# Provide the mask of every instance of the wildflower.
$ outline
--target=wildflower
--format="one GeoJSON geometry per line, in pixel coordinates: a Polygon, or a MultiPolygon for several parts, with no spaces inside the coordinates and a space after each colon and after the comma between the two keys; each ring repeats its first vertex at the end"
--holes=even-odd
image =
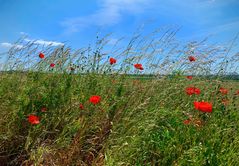
{"type": "Polygon", "coordinates": [[[199,94],[201,93],[200,89],[196,88],[194,88],[194,94],[200,95],[199,94]]]}
{"type": "Polygon", "coordinates": [[[51,63],[50,66],[52,68],[56,65],[53,63],[51,63]]]}
{"type": "Polygon", "coordinates": [[[109,59],[111,60],[109,60],[111,65],[112,65],[117,62],[116,59],[112,58],[109,59]]]}
{"type": "Polygon", "coordinates": [[[196,61],[196,58],[193,56],[189,56],[188,58],[190,62],[196,61]]]}
{"type": "Polygon", "coordinates": [[[136,69],[143,70],[144,68],[143,69],[142,64],[134,64],[134,66],[136,69]]]}
{"type": "Polygon", "coordinates": [[[47,110],[47,108],[46,107],[42,107],[41,110],[41,112],[46,112],[47,110]]]}
{"type": "Polygon", "coordinates": [[[33,125],[41,123],[40,122],[39,117],[35,115],[29,115],[28,118],[29,123],[33,124],[33,125]]]}
{"type": "Polygon", "coordinates": [[[43,53],[39,53],[39,58],[43,59],[45,56],[43,53]]]}
{"type": "Polygon", "coordinates": [[[81,110],[84,110],[84,108],[83,104],[80,104],[79,107],[81,110]]]}
{"type": "Polygon", "coordinates": [[[194,88],[193,87],[190,87],[186,88],[186,93],[189,95],[193,95],[194,93],[194,88]]]}
{"type": "Polygon", "coordinates": [[[101,98],[100,96],[91,96],[89,100],[89,101],[95,105],[100,102],[101,98]]]}
{"type": "Polygon", "coordinates": [[[187,125],[191,123],[191,120],[189,119],[185,120],[182,122],[186,125],[187,125]]]}
{"type": "Polygon", "coordinates": [[[201,93],[200,89],[193,87],[187,87],[189,88],[185,88],[187,89],[185,90],[188,95],[192,95],[195,94],[199,95],[201,93]]]}
{"type": "Polygon", "coordinates": [[[220,88],[220,90],[218,90],[222,93],[220,94],[226,95],[228,92],[228,90],[224,88],[220,88]]]}
{"type": "Polygon", "coordinates": [[[202,112],[206,112],[211,113],[212,111],[212,104],[208,102],[196,102],[195,100],[194,105],[195,109],[201,111],[202,112]]]}
{"type": "Polygon", "coordinates": [[[187,79],[192,80],[193,76],[187,76],[187,79]]]}

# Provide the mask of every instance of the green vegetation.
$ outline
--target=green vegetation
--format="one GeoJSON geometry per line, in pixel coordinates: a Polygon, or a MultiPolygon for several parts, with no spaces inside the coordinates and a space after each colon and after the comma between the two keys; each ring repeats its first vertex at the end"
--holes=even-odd
{"type": "MultiPolygon", "coordinates": [[[[180,54],[176,57],[165,56],[163,61],[155,59],[158,53],[152,53],[150,46],[154,45],[148,37],[139,38],[135,35],[132,39],[126,49],[119,54],[113,51],[109,56],[117,59],[117,64],[109,65],[109,59],[102,55],[105,38],[98,41],[94,50],[90,49],[73,51],[65,46],[54,49],[50,46],[41,51],[46,55],[41,60],[38,56],[40,51],[29,42],[22,50],[12,48],[8,53],[9,57],[4,67],[5,71],[16,71],[9,73],[4,72],[0,74],[0,163],[4,165],[55,165],[59,166],[74,165],[107,165],[111,166],[124,165],[203,165],[230,165],[235,166],[239,165],[239,96],[238,92],[239,82],[219,79],[223,73],[218,72],[216,67],[212,67],[214,62],[223,68],[224,62],[216,63],[215,58],[218,52],[212,47],[202,50],[200,43],[189,43],[188,46],[194,47],[197,60],[189,63],[186,56],[193,53],[175,51],[180,54]],[[211,113],[206,113],[195,109],[193,101],[206,101],[212,103],[213,109],[211,113]],[[195,86],[201,90],[200,94],[188,95],[184,90],[191,86],[195,86]],[[29,115],[35,115],[39,117],[39,124],[31,124],[28,120],[29,115]],[[210,75],[212,70],[219,75],[217,79],[210,79],[206,77],[200,77],[195,75],[210,75]],[[100,103],[94,104],[89,100],[94,94],[101,97],[100,103]],[[144,67],[143,72],[134,68],[135,63],[142,63],[144,67]],[[151,79],[145,79],[144,71],[152,73],[151,79]],[[189,74],[194,76],[191,80],[185,77],[189,74]],[[56,63],[54,67],[49,67],[50,63],[56,63]],[[222,88],[226,88],[226,93],[222,92],[222,88]],[[181,59],[176,63],[174,58],[181,59]],[[136,52],[141,53],[138,58],[136,52]],[[134,57],[130,54],[132,50],[134,57]]],[[[172,55],[172,32],[171,37],[164,34],[157,36],[165,42],[161,46],[158,42],[159,48],[171,51],[161,54],[172,55]]],[[[238,60],[233,60],[229,65],[237,64],[238,60]]]]}

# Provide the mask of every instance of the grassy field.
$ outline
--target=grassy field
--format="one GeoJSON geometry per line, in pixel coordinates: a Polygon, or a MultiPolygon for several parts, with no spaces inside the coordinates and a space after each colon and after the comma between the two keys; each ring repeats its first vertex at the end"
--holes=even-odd
{"type": "MultiPolygon", "coordinates": [[[[30,165],[43,166],[100,165],[112,166],[125,165],[166,165],[183,166],[187,165],[198,166],[206,165],[225,166],[239,166],[239,160],[239,81],[216,79],[210,79],[195,76],[201,71],[206,72],[212,70],[208,66],[211,62],[206,63],[203,56],[197,57],[196,61],[191,61],[186,51],[181,58],[186,60],[181,61],[172,67],[171,63],[167,66],[162,66],[168,59],[158,62],[161,68],[167,70],[168,74],[161,78],[141,79],[141,72],[149,70],[147,61],[141,59],[135,60],[128,57],[119,68],[115,67],[119,62],[110,64],[109,58],[99,60],[100,54],[92,54],[93,59],[81,58],[80,67],[71,65],[79,61],[74,61],[71,57],[78,57],[73,53],[69,53],[68,48],[59,48],[50,51],[46,48],[44,52],[44,57],[39,56],[38,50],[32,53],[29,45],[27,52],[34,56],[35,62],[22,50],[13,53],[9,52],[10,57],[5,65],[6,70],[15,70],[14,72],[0,74],[0,165],[30,165]],[[187,78],[187,74],[178,73],[169,75],[178,67],[184,72],[193,71],[193,78],[187,78]],[[210,103],[212,111],[205,106],[195,106],[195,102],[204,102],[210,103]],[[144,69],[134,65],[142,61],[144,69]],[[85,64],[84,68],[85,74],[80,74],[82,64],[85,64]],[[129,72],[135,73],[137,78],[128,76],[129,72]],[[20,63],[18,57],[25,54],[24,58],[20,63]],[[49,66],[53,61],[54,65],[49,66]],[[17,71],[26,71],[21,73],[17,71]]],[[[152,56],[146,56],[154,62],[156,61],[152,56]]]]}

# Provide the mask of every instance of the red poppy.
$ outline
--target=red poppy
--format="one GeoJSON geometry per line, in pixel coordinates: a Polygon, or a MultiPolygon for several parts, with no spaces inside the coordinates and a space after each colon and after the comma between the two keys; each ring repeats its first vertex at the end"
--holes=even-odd
{"type": "Polygon", "coordinates": [[[41,112],[46,112],[47,110],[47,108],[46,107],[42,107],[41,110],[41,112]]]}
{"type": "Polygon", "coordinates": [[[56,65],[53,63],[51,63],[50,66],[52,68],[56,65]]]}
{"type": "Polygon", "coordinates": [[[43,59],[45,56],[43,53],[39,53],[39,58],[43,59]]]}
{"type": "Polygon", "coordinates": [[[116,59],[112,58],[109,59],[111,60],[109,60],[111,65],[112,65],[117,62],[116,59]]]}
{"type": "Polygon", "coordinates": [[[144,68],[143,69],[142,64],[134,64],[134,66],[136,69],[143,70],[144,68]]]}
{"type": "Polygon", "coordinates": [[[91,96],[89,100],[89,101],[95,105],[100,102],[101,98],[100,96],[91,96]]]}
{"type": "Polygon", "coordinates": [[[218,90],[222,93],[220,94],[226,95],[228,92],[228,90],[224,88],[220,88],[220,90],[218,90]]]}
{"type": "Polygon", "coordinates": [[[201,91],[200,90],[200,89],[193,87],[187,87],[189,88],[185,88],[187,89],[185,90],[188,95],[192,95],[195,94],[199,95],[201,91]]]}
{"type": "Polygon", "coordinates": [[[39,117],[35,115],[29,115],[28,118],[29,123],[33,124],[33,125],[41,123],[40,122],[39,117]]]}
{"type": "Polygon", "coordinates": [[[192,80],[193,76],[187,76],[187,79],[192,80]]]}
{"type": "Polygon", "coordinates": [[[208,102],[194,102],[194,106],[196,110],[198,110],[202,112],[207,112],[211,113],[212,111],[212,104],[208,102]]]}
{"type": "Polygon", "coordinates": [[[76,69],[72,67],[71,68],[70,66],[70,70],[73,71],[76,69]]]}
{"type": "Polygon", "coordinates": [[[189,56],[188,58],[190,62],[196,61],[196,58],[193,56],[189,56]]]}
{"type": "Polygon", "coordinates": [[[194,88],[194,93],[198,95],[201,93],[200,89],[196,88],[194,88]]]}
{"type": "Polygon", "coordinates": [[[189,119],[185,120],[182,122],[186,125],[187,125],[191,123],[191,120],[189,119]]]}
{"type": "Polygon", "coordinates": [[[81,110],[84,110],[84,108],[83,104],[80,104],[79,107],[81,110]]]}
{"type": "Polygon", "coordinates": [[[194,93],[194,87],[189,87],[187,88],[186,89],[186,93],[189,95],[193,95],[194,93]]]}

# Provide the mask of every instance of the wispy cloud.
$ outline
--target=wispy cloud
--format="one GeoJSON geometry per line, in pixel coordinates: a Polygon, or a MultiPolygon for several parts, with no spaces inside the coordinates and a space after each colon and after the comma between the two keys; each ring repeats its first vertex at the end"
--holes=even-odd
{"type": "Polygon", "coordinates": [[[71,33],[76,32],[83,28],[85,28],[89,26],[106,26],[113,25],[117,23],[122,19],[122,14],[127,13],[134,14],[142,12],[150,6],[150,2],[155,1],[153,0],[98,0],[99,3],[100,1],[100,8],[94,13],[90,15],[72,18],[67,19],[62,22],[61,21],[61,25],[65,27],[67,33],[71,33]]]}
{"type": "Polygon", "coordinates": [[[42,39],[37,40],[33,39],[27,39],[29,38],[25,39],[24,40],[24,41],[36,44],[43,45],[59,46],[63,46],[64,44],[64,43],[53,41],[42,40],[42,39]]]}
{"type": "Polygon", "coordinates": [[[13,48],[11,47],[19,48],[20,49],[24,47],[23,45],[18,44],[14,44],[6,42],[2,42],[4,43],[0,43],[0,46],[4,48],[13,48]]]}
{"type": "MultiPolygon", "coordinates": [[[[63,43],[54,41],[50,41],[39,39],[40,40],[30,39],[26,38],[25,40],[24,38],[24,42],[31,43],[35,44],[49,46],[47,45],[56,46],[62,46],[65,44],[63,43]]],[[[2,42],[1,44],[0,42],[0,46],[3,48],[7,48],[8,49],[14,47],[19,49],[24,48],[24,43],[22,44],[18,44],[6,42],[2,42]]]]}
{"type": "Polygon", "coordinates": [[[236,0],[227,0],[226,2],[222,0],[186,0],[182,1],[174,0],[166,0],[168,1],[160,0],[98,0],[99,4],[99,9],[93,13],[89,15],[70,18],[65,19],[60,23],[65,29],[66,33],[70,34],[91,26],[109,26],[114,25],[120,22],[123,18],[125,14],[129,14],[133,15],[135,14],[144,13],[148,11],[152,12],[153,10],[155,15],[163,17],[178,18],[183,18],[188,22],[196,22],[197,25],[203,25],[207,24],[216,18],[220,17],[224,13],[220,10],[214,10],[219,9],[227,3],[231,3],[236,0]],[[209,12],[213,10],[215,12],[209,12]]]}
{"type": "Polygon", "coordinates": [[[24,36],[28,36],[28,33],[24,32],[21,31],[19,34],[24,36]]]}

